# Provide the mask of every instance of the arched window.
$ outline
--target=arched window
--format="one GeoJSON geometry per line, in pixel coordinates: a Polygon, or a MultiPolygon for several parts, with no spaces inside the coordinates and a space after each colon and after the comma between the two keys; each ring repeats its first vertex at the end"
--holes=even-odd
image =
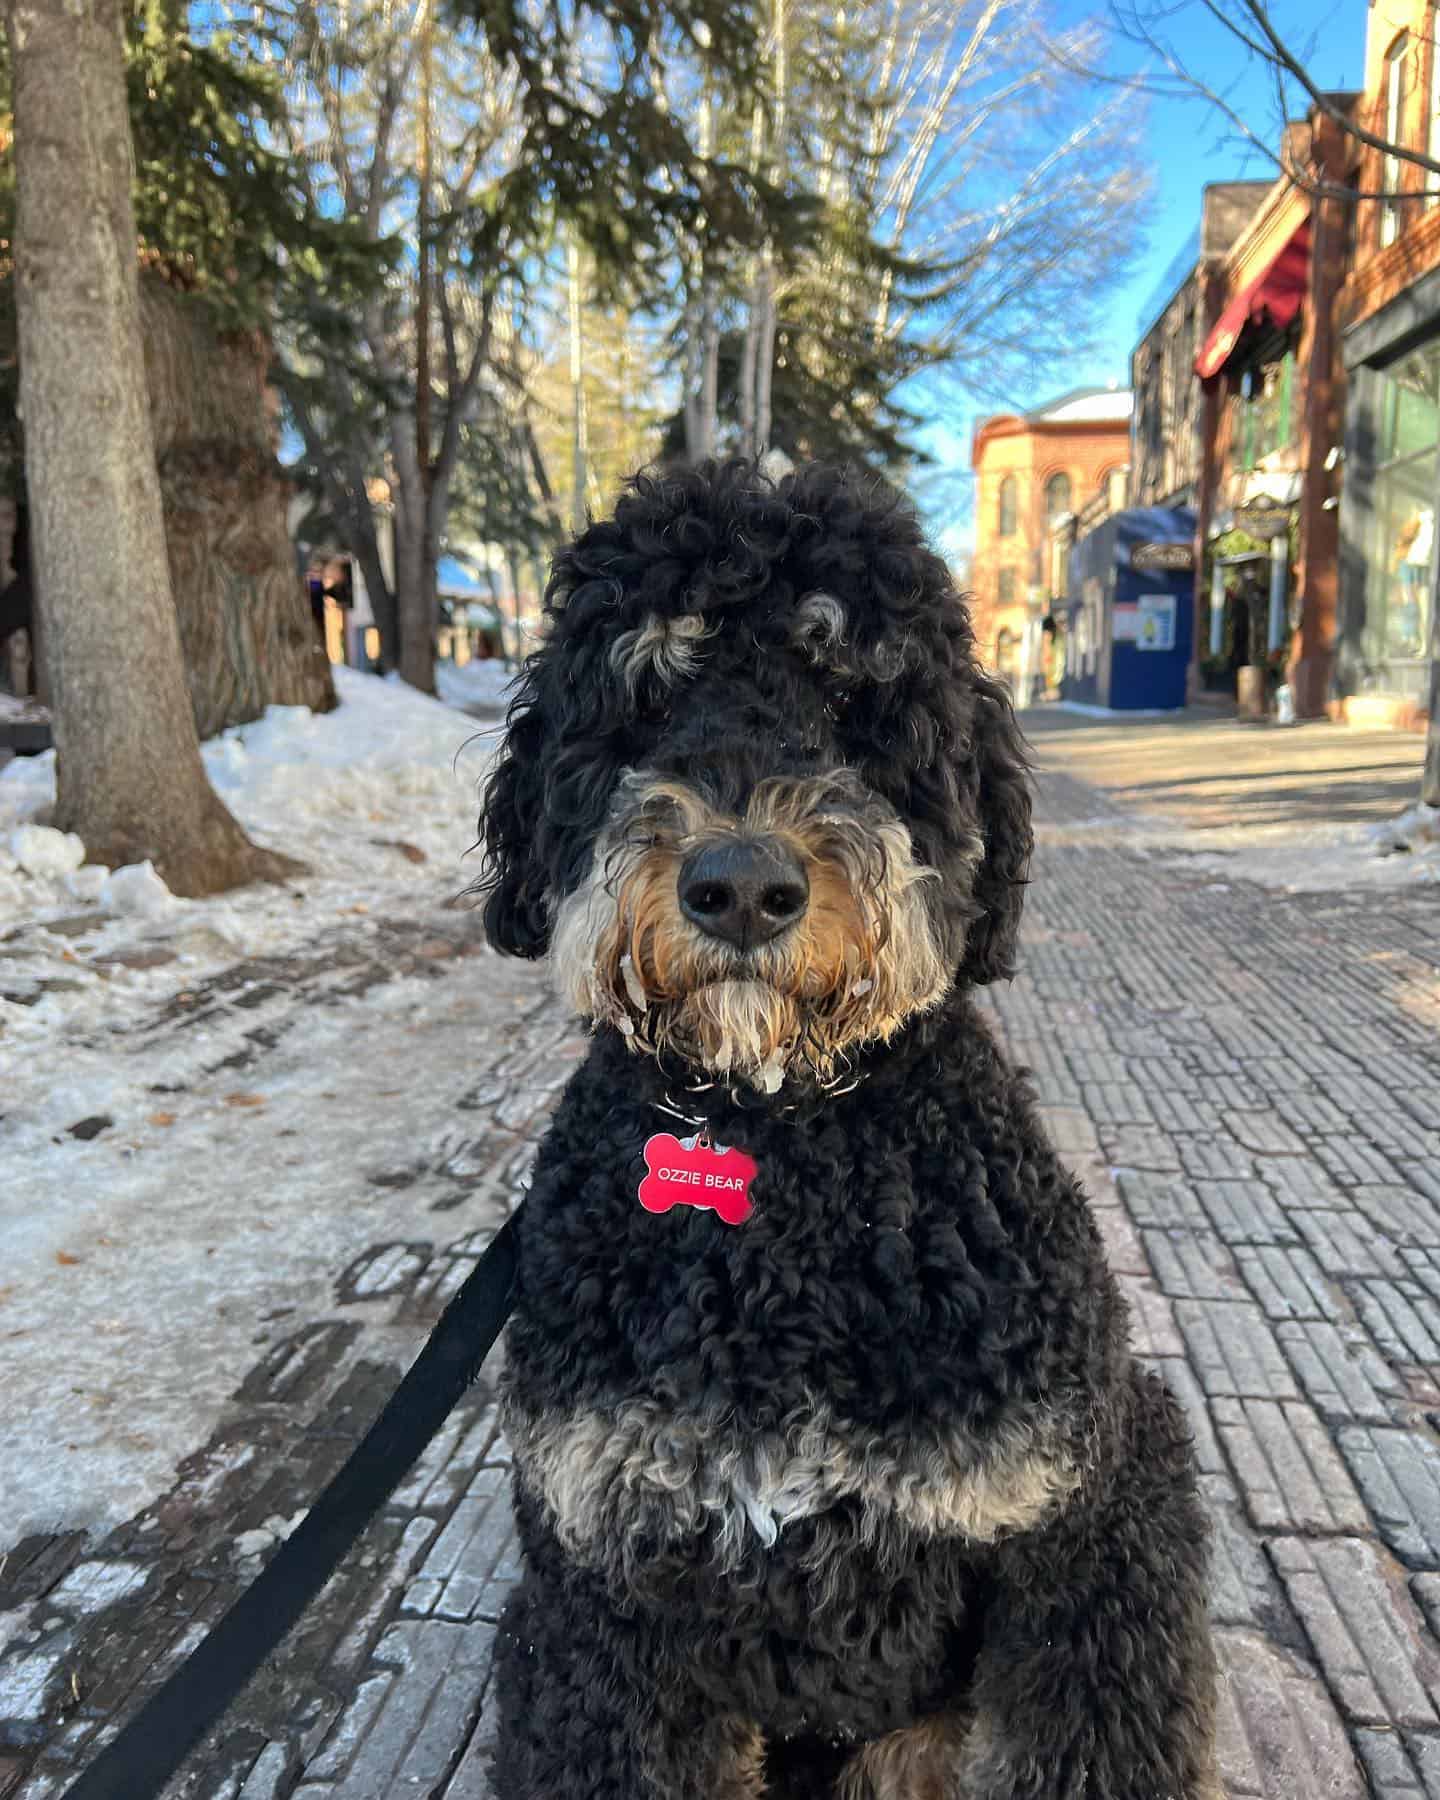
{"type": "Polygon", "coordinates": [[[1044,492],[1045,515],[1047,522],[1052,521],[1061,514],[1071,510],[1072,485],[1069,475],[1063,472],[1052,475],[1046,482],[1044,492]]]}
{"type": "Polygon", "coordinates": [[[998,604],[1002,606],[1012,606],[1015,602],[1015,573],[1013,569],[1006,569],[999,572],[997,598],[998,604]]]}
{"type": "Polygon", "coordinates": [[[1013,673],[1015,661],[1016,641],[1015,635],[1009,628],[1003,628],[997,633],[996,644],[996,656],[995,665],[998,672],[1004,674],[1013,673]]]}
{"type": "Polygon", "coordinates": [[[1108,469],[1102,473],[1096,491],[1105,498],[1108,510],[1113,513],[1124,509],[1126,497],[1127,468],[1123,465],[1108,469]]]}
{"type": "Polygon", "coordinates": [[[1015,536],[1017,529],[1018,503],[1018,482],[1014,476],[1006,476],[1000,484],[999,497],[999,536],[1004,537],[1015,536]]]}

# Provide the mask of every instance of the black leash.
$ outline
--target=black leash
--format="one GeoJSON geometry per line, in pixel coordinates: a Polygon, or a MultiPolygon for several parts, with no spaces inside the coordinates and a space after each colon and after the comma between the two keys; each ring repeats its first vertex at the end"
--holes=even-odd
{"type": "Polygon", "coordinates": [[[211,1727],[294,1624],[470,1386],[511,1310],[517,1261],[513,1217],[507,1221],[444,1312],[416,1360],[373,1425],[301,1523],[203,1641],[69,1789],[64,1800],[155,1800],[199,1738],[211,1727]]]}

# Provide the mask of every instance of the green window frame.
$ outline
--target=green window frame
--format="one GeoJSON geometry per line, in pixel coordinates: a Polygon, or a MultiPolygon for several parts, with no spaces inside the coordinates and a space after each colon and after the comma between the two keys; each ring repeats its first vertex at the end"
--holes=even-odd
{"type": "Polygon", "coordinates": [[[1242,471],[1252,471],[1268,455],[1289,447],[1292,438],[1295,360],[1294,347],[1286,351],[1280,363],[1245,371],[1241,393],[1236,398],[1237,412],[1232,450],[1232,465],[1242,471]],[[1269,375],[1270,369],[1276,371],[1273,381],[1269,375]]]}

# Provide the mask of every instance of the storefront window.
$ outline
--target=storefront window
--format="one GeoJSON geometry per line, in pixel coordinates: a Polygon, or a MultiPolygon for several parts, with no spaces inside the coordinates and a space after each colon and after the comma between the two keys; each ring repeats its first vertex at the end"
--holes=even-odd
{"type": "Polygon", "coordinates": [[[1409,354],[1382,372],[1374,524],[1377,535],[1370,558],[1362,652],[1372,678],[1395,686],[1399,666],[1425,658],[1434,588],[1433,568],[1437,479],[1440,473],[1440,343],[1409,354]]]}

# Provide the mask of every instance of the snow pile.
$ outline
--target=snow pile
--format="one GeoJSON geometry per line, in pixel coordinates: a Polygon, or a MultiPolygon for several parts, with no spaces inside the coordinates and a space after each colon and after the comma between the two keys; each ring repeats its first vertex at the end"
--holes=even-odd
{"type": "Polygon", "coordinates": [[[1377,855],[1386,856],[1401,853],[1425,854],[1440,851],[1440,807],[1431,807],[1421,801],[1394,820],[1371,828],[1370,835],[1377,855]]]}
{"type": "Polygon", "coordinates": [[[114,915],[155,918],[164,917],[180,905],[150,861],[146,860],[140,864],[124,866],[106,875],[96,886],[95,896],[103,910],[114,915]]]}
{"type": "Polygon", "coordinates": [[[516,671],[501,659],[470,661],[462,667],[450,662],[439,662],[436,666],[436,685],[441,698],[451,705],[459,708],[480,707],[492,712],[502,710],[509,702],[516,671]]]}
{"type": "Polygon", "coordinates": [[[1412,808],[1402,819],[1385,823],[1318,823],[1309,819],[1260,823],[1240,822],[1217,825],[1182,822],[1127,807],[1123,815],[1106,814],[1042,829],[1048,836],[1064,838],[1097,834],[1139,853],[1193,872],[1207,872],[1289,893],[1392,889],[1440,883],[1440,835],[1433,824],[1438,809],[1412,808]]]}
{"type": "Polygon", "coordinates": [[[47,709],[34,699],[19,697],[0,690],[0,722],[48,723],[50,716],[47,709]]]}
{"type": "Polygon", "coordinates": [[[24,960],[7,967],[0,997],[0,1038],[44,1036],[63,1020],[102,1019],[137,988],[158,992],[244,955],[280,951],[310,938],[336,915],[449,901],[474,881],[478,787],[497,738],[447,705],[398,684],[339,667],[334,673],[342,705],[326,716],[280,706],[202,746],[210,781],[252,838],[304,862],[309,872],[283,887],[259,886],[200,902],[178,900],[148,862],[113,872],[84,863],[81,842],[48,826],[46,815],[54,800],[54,753],[17,759],[0,770],[0,956],[8,938],[23,943],[24,960]]]}
{"type": "Polygon", "coordinates": [[[79,868],[85,861],[84,844],[78,836],[57,831],[49,827],[27,824],[19,827],[10,834],[9,852],[15,863],[26,874],[37,878],[62,877],[79,868]]]}
{"type": "Polygon", "coordinates": [[[1210,870],[1287,893],[1395,889],[1416,885],[1440,884],[1440,837],[1425,843],[1417,838],[1406,843],[1413,855],[1391,854],[1402,845],[1385,846],[1384,837],[1395,825],[1338,824],[1320,825],[1308,823],[1208,828],[1162,826],[1136,834],[1136,839],[1163,856],[1167,849],[1181,850],[1188,868],[1210,870]]]}

